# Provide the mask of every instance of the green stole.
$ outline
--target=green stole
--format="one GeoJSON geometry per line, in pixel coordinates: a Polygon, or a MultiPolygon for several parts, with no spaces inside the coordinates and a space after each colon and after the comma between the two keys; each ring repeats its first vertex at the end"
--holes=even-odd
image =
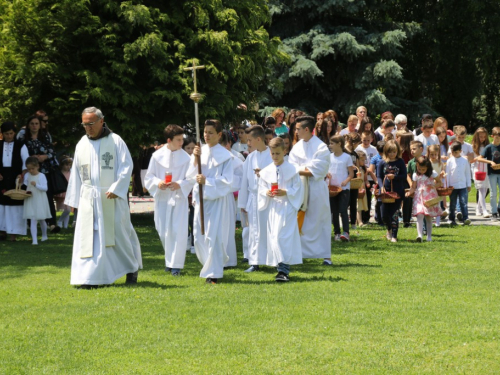
{"type": "Polygon", "coordinates": [[[82,182],[82,192],[78,209],[79,218],[82,222],[80,227],[81,235],[81,241],[80,258],[89,258],[93,257],[94,219],[94,198],[100,197],[102,202],[103,224],[105,233],[105,246],[110,247],[115,246],[115,199],[107,199],[106,193],[110,187],[115,181],[115,172],[114,168],[116,157],[115,144],[111,134],[100,139],[99,157],[100,175],[100,186],[93,186],[91,180],[91,155],[93,153],[89,138],[85,137],[79,149],[77,157],[80,162],[79,170],[82,182]]]}

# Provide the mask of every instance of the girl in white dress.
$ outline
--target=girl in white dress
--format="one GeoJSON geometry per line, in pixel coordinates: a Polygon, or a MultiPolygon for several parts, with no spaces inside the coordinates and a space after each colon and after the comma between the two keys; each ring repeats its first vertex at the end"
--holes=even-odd
{"type": "Polygon", "coordinates": [[[40,165],[38,159],[33,156],[26,159],[26,167],[28,171],[24,177],[24,183],[27,187],[27,192],[31,192],[31,196],[24,201],[23,218],[31,220],[30,228],[32,237],[32,245],[37,245],[37,222],[39,222],[42,232],[42,241],[46,241],[48,239],[47,234],[47,226],[45,219],[51,218],[50,208],[46,194],[48,187],[47,180],[44,174],[39,172],[40,165]]]}

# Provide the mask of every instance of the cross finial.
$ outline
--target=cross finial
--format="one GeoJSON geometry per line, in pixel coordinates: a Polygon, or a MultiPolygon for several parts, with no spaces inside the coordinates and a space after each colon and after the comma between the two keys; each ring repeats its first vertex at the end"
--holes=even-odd
{"type": "Polygon", "coordinates": [[[197,85],[196,74],[196,70],[200,69],[204,69],[206,67],[203,65],[199,65],[201,66],[196,65],[196,63],[194,59],[193,58],[192,67],[184,68],[184,71],[192,70],[193,72],[194,90],[195,95],[197,92],[197,85]]]}

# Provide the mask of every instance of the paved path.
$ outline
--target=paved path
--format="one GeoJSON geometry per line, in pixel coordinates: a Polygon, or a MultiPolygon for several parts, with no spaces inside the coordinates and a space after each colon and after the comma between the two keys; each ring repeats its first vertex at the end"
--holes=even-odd
{"type": "MultiPolygon", "coordinates": [[[[134,197],[130,196],[130,213],[153,213],[154,209],[154,199],[151,197],[134,197]]],[[[489,218],[484,218],[481,216],[475,216],[476,208],[476,203],[470,202],[468,204],[469,212],[469,216],[472,222],[472,225],[481,225],[496,226],[500,226],[500,220],[493,221],[489,218]]],[[[442,224],[446,225],[446,221],[442,224]]]]}

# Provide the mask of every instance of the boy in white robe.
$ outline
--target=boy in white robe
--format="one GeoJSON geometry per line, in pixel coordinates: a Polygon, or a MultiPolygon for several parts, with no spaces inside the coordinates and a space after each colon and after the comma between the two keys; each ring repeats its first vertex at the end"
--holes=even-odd
{"type": "Polygon", "coordinates": [[[184,267],[188,236],[188,196],[194,186],[194,181],[185,179],[191,159],[187,152],[182,149],[184,132],[183,128],[177,125],[168,125],[164,132],[167,144],[153,153],[145,178],[145,187],[154,198],[155,204],[154,216],[155,226],[161,240],[165,253],[165,271],[170,272],[174,276],[179,276],[181,271],[184,267]]]}
{"type": "Polygon", "coordinates": [[[138,271],[142,266],[141,250],[137,235],[131,223],[127,199],[133,165],[132,158],[124,141],[105,126],[103,113],[95,107],[89,107],[82,112],[82,125],[87,133],[76,146],[74,161],[64,203],[69,206],[79,209],[74,238],[71,272],[71,285],[79,285],[84,289],[93,289],[100,285],[107,285],[126,275],[126,283],[133,284],[137,283],[138,271]],[[108,187],[105,180],[113,180],[108,187]]]}
{"type": "Polygon", "coordinates": [[[219,144],[226,148],[232,154],[233,162],[233,181],[229,198],[230,208],[229,212],[228,225],[224,226],[224,230],[226,239],[224,242],[226,245],[226,253],[229,258],[224,267],[237,267],[237,253],[235,237],[236,212],[237,210],[235,193],[239,191],[240,189],[243,170],[243,163],[240,159],[241,154],[234,152],[231,148],[231,144],[228,136],[224,131],[219,141],[219,144]]]}
{"type": "Polygon", "coordinates": [[[268,210],[269,214],[267,226],[267,255],[266,264],[270,266],[277,266],[278,273],[274,279],[278,282],[289,282],[290,265],[302,264],[302,252],[297,220],[297,213],[303,201],[303,189],[298,172],[294,166],[284,160],[284,141],[280,138],[274,138],[269,143],[270,151],[274,163],[269,165],[260,171],[258,205],[259,211],[268,210]],[[274,182],[278,185],[273,187],[274,182]]]}
{"type": "Polygon", "coordinates": [[[306,176],[308,180],[308,188],[307,207],[301,232],[301,241],[303,258],[324,258],[323,265],[332,265],[331,258],[331,218],[328,188],[325,178],[328,173],[330,162],[330,152],[326,144],[317,137],[312,134],[315,124],[315,119],[310,116],[301,116],[296,119],[296,128],[298,136],[300,140],[293,147],[289,155],[289,162],[297,168],[301,176],[306,176]]]}
{"type": "Polygon", "coordinates": [[[243,165],[243,173],[241,185],[241,189],[239,193],[238,206],[242,211],[242,215],[246,215],[248,219],[248,231],[249,235],[248,250],[248,259],[250,267],[244,272],[253,272],[259,270],[259,265],[265,265],[267,257],[267,226],[268,210],[258,211],[258,187],[259,171],[273,163],[269,149],[265,143],[265,133],[263,128],[257,124],[247,129],[247,141],[249,145],[254,151],[248,156],[243,165]]]}
{"type": "Polygon", "coordinates": [[[200,277],[205,278],[207,283],[216,284],[223,275],[224,264],[229,260],[226,251],[224,228],[228,226],[228,221],[231,204],[230,199],[235,199],[231,196],[233,179],[233,159],[231,153],[218,143],[222,133],[222,124],[217,120],[206,120],[204,128],[204,136],[206,144],[202,148],[196,146],[193,153],[187,177],[197,180],[193,190],[193,203],[195,204],[194,223],[195,250],[198,258],[203,267],[200,273],[200,277]],[[199,191],[199,183],[203,188],[204,226],[205,234],[201,234],[199,191]],[[198,168],[196,160],[197,155],[201,155],[201,165],[202,173],[198,175],[198,168]]]}

